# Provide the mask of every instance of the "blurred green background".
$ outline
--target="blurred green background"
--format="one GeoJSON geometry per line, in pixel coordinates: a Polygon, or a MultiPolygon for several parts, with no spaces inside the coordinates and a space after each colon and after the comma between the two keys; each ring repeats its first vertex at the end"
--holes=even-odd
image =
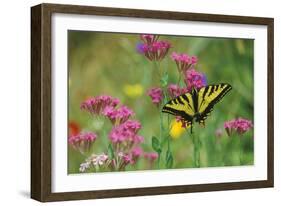
{"type": "MultiPolygon", "coordinates": [[[[87,97],[105,94],[119,98],[122,104],[126,105],[135,112],[135,118],[141,122],[142,128],[139,133],[146,138],[142,145],[145,151],[152,151],[151,144],[151,137],[159,135],[159,116],[158,109],[152,103],[150,98],[147,94],[148,89],[155,86],[159,86],[159,81],[153,63],[136,51],[136,44],[140,42],[139,34],[126,34],[79,31],[68,31],[68,60],[69,82],[69,122],[76,124],[82,130],[93,131],[102,136],[106,136],[112,127],[105,123],[100,131],[96,131],[95,123],[92,117],[85,112],[80,110],[80,105],[87,97]]],[[[198,57],[199,61],[196,67],[198,71],[206,74],[208,84],[227,83],[231,84],[233,89],[222,101],[215,106],[213,111],[206,121],[206,125],[204,129],[195,126],[194,130],[197,136],[200,135],[201,143],[201,167],[222,166],[251,165],[254,161],[253,151],[254,147],[253,129],[241,137],[228,137],[223,127],[223,122],[239,117],[246,118],[253,121],[253,63],[254,41],[247,39],[237,39],[167,36],[160,36],[160,40],[168,40],[172,45],[169,54],[161,63],[161,68],[169,72],[169,83],[176,83],[178,76],[176,64],[171,60],[170,55],[172,51],[187,53],[198,57]],[[218,129],[222,129],[222,136],[218,138],[215,134],[218,129]],[[242,152],[242,161],[238,158],[242,152]]],[[[179,130],[172,140],[171,148],[174,156],[174,168],[185,168],[192,167],[192,142],[188,133],[179,130]]],[[[68,160],[68,173],[79,173],[79,165],[86,159],[83,155],[69,147],[68,160]]],[[[109,140],[105,137],[97,139],[92,148],[92,152],[101,153],[106,150],[109,140]]],[[[129,168],[129,170],[144,169],[145,161],[141,160],[135,167],[129,168]]]]}

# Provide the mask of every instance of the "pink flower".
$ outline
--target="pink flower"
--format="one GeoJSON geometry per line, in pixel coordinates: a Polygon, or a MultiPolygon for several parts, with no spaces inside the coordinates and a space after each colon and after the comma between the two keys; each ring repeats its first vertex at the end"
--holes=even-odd
{"type": "Polygon", "coordinates": [[[252,122],[249,120],[241,118],[237,118],[239,119],[227,121],[224,123],[224,127],[228,135],[229,136],[234,135],[232,134],[236,133],[240,135],[241,135],[250,130],[253,126],[252,122]]]}
{"type": "Polygon", "coordinates": [[[94,141],[97,139],[97,135],[95,133],[89,132],[82,132],[84,133],[80,133],[77,135],[70,136],[68,140],[69,144],[76,150],[81,151],[79,152],[83,153],[89,150],[94,141]]]}
{"type": "Polygon", "coordinates": [[[115,107],[119,104],[119,100],[110,96],[104,95],[100,95],[102,96],[93,97],[86,100],[81,104],[80,108],[89,112],[93,115],[101,115],[105,108],[109,106],[114,107],[115,107]]]}
{"type": "Polygon", "coordinates": [[[156,87],[154,88],[149,89],[148,94],[151,98],[153,103],[154,104],[158,106],[159,106],[159,105],[161,102],[163,98],[163,92],[161,88],[156,87]]]}
{"type": "Polygon", "coordinates": [[[171,48],[171,44],[167,41],[154,41],[150,43],[142,43],[137,45],[137,49],[139,53],[143,54],[151,61],[161,61],[167,55],[170,48],[171,48]]]}
{"type": "Polygon", "coordinates": [[[193,88],[197,90],[207,85],[207,83],[206,76],[202,73],[195,71],[197,70],[192,69],[191,70],[187,70],[185,76],[185,84],[186,82],[188,92],[191,92],[193,88]]]}
{"type": "Polygon", "coordinates": [[[187,54],[182,53],[182,54],[174,52],[171,55],[172,60],[174,60],[175,61],[179,71],[185,74],[187,70],[192,68],[197,64],[198,60],[199,59],[195,56],[190,56],[187,54]]]}
{"type": "Polygon", "coordinates": [[[109,118],[114,125],[117,124],[121,124],[128,120],[133,114],[134,114],[132,110],[125,106],[121,106],[121,107],[117,109],[111,106],[108,106],[104,108],[103,115],[104,115],[109,118]]]}
{"type": "Polygon", "coordinates": [[[118,155],[123,161],[123,163],[121,167],[124,167],[129,164],[135,164],[138,160],[141,155],[142,155],[143,151],[140,147],[136,147],[134,148],[133,148],[131,152],[127,153],[119,152],[118,155]]]}
{"type": "Polygon", "coordinates": [[[134,147],[132,151],[131,154],[132,152],[132,157],[135,158],[139,158],[143,153],[143,151],[141,147],[135,147],[135,149],[134,147]]]}
{"type": "Polygon", "coordinates": [[[171,98],[174,98],[183,94],[187,93],[188,91],[186,87],[182,88],[178,85],[174,84],[169,84],[167,89],[169,94],[171,98]]]}
{"type": "Polygon", "coordinates": [[[134,143],[139,143],[143,141],[137,134],[137,133],[141,127],[141,124],[137,121],[131,120],[129,120],[113,128],[109,134],[109,138],[111,141],[112,142],[116,144],[117,143],[127,142],[134,143]]]}
{"type": "Polygon", "coordinates": [[[153,43],[158,40],[159,36],[160,35],[145,34],[141,34],[143,35],[140,35],[141,40],[145,43],[149,45],[153,43]]]}
{"type": "Polygon", "coordinates": [[[122,156],[122,160],[123,160],[125,165],[130,164],[134,164],[135,162],[135,161],[130,154],[125,154],[122,156]]]}
{"type": "Polygon", "coordinates": [[[144,154],[144,158],[145,158],[152,162],[154,161],[158,158],[158,154],[154,152],[147,152],[145,153],[144,154]]]}
{"type": "Polygon", "coordinates": [[[134,138],[134,142],[136,143],[140,143],[144,142],[144,137],[139,135],[135,135],[134,138]]]}

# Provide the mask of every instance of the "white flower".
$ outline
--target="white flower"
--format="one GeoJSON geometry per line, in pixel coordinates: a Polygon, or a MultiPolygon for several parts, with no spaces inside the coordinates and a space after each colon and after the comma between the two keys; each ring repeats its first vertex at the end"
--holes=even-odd
{"type": "Polygon", "coordinates": [[[93,165],[97,166],[101,166],[102,165],[108,160],[108,156],[103,153],[99,155],[95,155],[95,154],[91,156],[91,160],[93,164],[93,165]]]}
{"type": "Polygon", "coordinates": [[[86,162],[80,164],[80,165],[79,171],[82,172],[86,172],[84,171],[90,167],[90,162],[86,161],[86,162]]]}

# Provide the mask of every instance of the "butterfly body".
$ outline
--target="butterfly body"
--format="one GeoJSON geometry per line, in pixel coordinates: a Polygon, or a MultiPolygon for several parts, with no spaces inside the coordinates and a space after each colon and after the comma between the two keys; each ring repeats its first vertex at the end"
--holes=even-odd
{"type": "Polygon", "coordinates": [[[232,88],[231,85],[224,83],[214,85],[210,85],[203,87],[198,90],[194,89],[190,92],[179,96],[171,100],[164,105],[162,112],[171,114],[180,117],[184,120],[187,125],[192,125],[194,121],[200,124],[205,125],[205,120],[210,113],[213,109],[214,105],[218,103],[232,88]]]}

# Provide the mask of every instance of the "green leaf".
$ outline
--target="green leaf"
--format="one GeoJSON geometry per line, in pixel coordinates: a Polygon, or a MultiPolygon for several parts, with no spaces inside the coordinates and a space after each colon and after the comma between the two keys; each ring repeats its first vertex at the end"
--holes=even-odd
{"type": "Polygon", "coordinates": [[[159,154],[162,152],[161,147],[160,141],[154,136],[152,138],[152,146],[153,150],[157,152],[159,154]]]}
{"type": "Polygon", "coordinates": [[[114,155],[115,157],[114,152],[112,145],[113,144],[109,144],[108,149],[108,154],[110,159],[114,159],[114,155]]]}
{"type": "Polygon", "coordinates": [[[173,166],[173,157],[171,151],[167,151],[166,156],[166,168],[172,168],[173,166]]]}
{"type": "Polygon", "coordinates": [[[162,87],[166,87],[168,84],[168,80],[169,78],[168,73],[166,73],[161,77],[160,82],[162,87]]]}

